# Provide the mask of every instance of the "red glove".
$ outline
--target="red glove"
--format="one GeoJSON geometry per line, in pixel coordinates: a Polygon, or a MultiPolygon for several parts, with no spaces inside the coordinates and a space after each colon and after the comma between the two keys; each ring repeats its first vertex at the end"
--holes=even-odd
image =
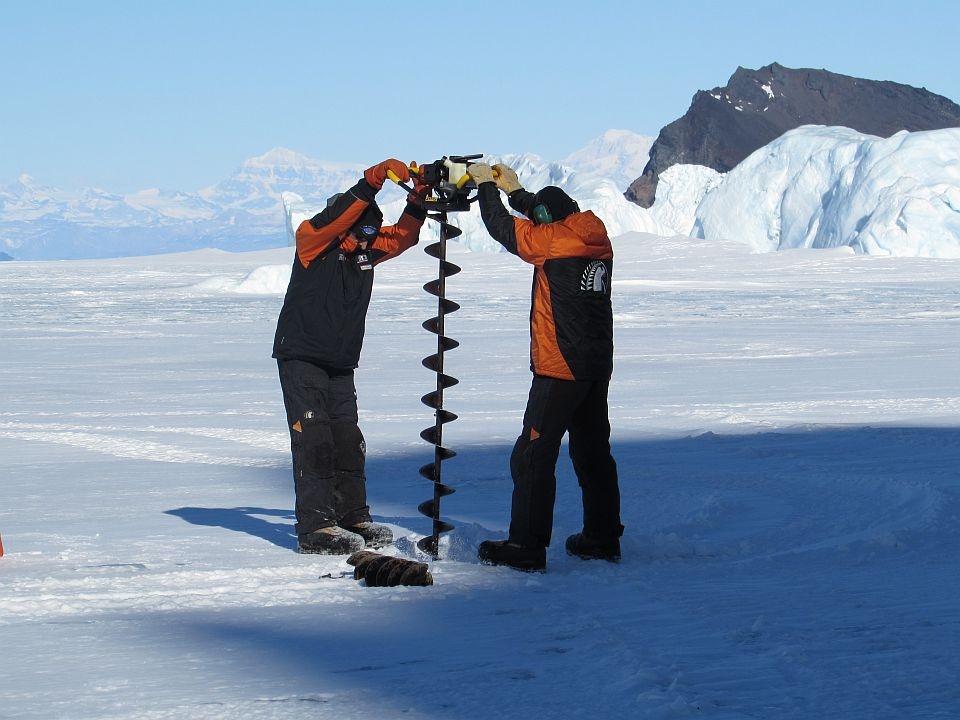
{"type": "Polygon", "coordinates": [[[389,159],[367,169],[364,173],[364,178],[375,190],[379,191],[388,178],[388,170],[393,172],[397,176],[401,182],[407,182],[410,178],[409,170],[405,164],[398,160],[394,159],[389,159]]]}
{"type": "Polygon", "coordinates": [[[414,160],[409,166],[410,176],[413,182],[414,193],[408,194],[408,201],[420,204],[422,204],[429,193],[431,186],[424,181],[424,168],[419,167],[414,160]]]}

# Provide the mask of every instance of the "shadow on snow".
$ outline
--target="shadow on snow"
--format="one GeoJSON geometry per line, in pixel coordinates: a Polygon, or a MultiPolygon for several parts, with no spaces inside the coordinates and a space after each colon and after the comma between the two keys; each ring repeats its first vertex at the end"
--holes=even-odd
{"type": "MultiPolygon", "coordinates": [[[[529,576],[501,568],[475,568],[477,583],[457,588],[457,567],[439,588],[363,589],[351,582],[304,602],[302,609],[244,609],[225,615],[184,617],[181,643],[235,649],[293,693],[286,698],[337,704],[358,696],[388,711],[457,718],[494,713],[509,716],[593,714],[598,708],[631,716],[804,717],[894,718],[911,709],[913,716],[946,717],[955,710],[955,678],[960,669],[960,642],[948,629],[960,621],[955,601],[960,588],[953,566],[960,547],[957,523],[960,429],[898,427],[812,428],[744,435],[703,434],[681,438],[626,439],[613,444],[621,481],[625,553],[621,564],[586,563],[562,554],[562,533],[579,529],[579,495],[568,459],[559,463],[555,537],[545,575],[529,576]],[[578,688],[602,689],[602,702],[578,688]]],[[[466,447],[444,467],[444,480],[457,489],[442,507],[458,527],[501,528],[509,511],[508,447],[466,447]]],[[[294,545],[290,510],[240,507],[169,510],[186,521],[251,534],[288,549],[294,545]]],[[[375,509],[429,496],[430,485],[416,473],[423,458],[419,455],[369,459],[371,502],[375,509]]],[[[379,519],[427,532],[428,519],[413,514],[379,519]]]]}
{"type": "MultiPolygon", "coordinates": [[[[627,439],[612,444],[620,478],[625,546],[644,556],[656,551],[649,544],[686,533],[694,525],[702,532],[701,544],[710,545],[710,525],[718,526],[708,552],[727,554],[724,543],[738,544],[738,530],[747,535],[766,527],[779,532],[785,519],[815,532],[815,520],[803,514],[819,514],[823,502],[857,503],[858,507],[837,508],[830,520],[855,541],[857,521],[897,510],[934,513],[944,493],[954,495],[959,482],[955,469],[960,462],[960,430],[951,428],[889,427],[817,427],[763,433],[722,435],[710,432],[679,438],[627,439]]],[[[509,446],[467,446],[443,464],[443,481],[456,491],[441,502],[442,516],[459,527],[503,537],[510,514],[509,446]]],[[[405,527],[421,535],[430,533],[430,520],[416,512],[416,505],[432,496],[432,483],[419,475],[418,469],[431,455],[426,452],[370,457],[367,462],[368,495],[375,520],[405,527]]],[[[289,481],[291,508],[235,507],[182,507],[165,511],[195,525],[217,527],[254,536],[286,549],[295,550],[292,480],[289,481]]],[[[561,534],[580,529],[580,500],[574,473],[563,449],[558,465],[554,549],[561,534]]],[[[660,548],[665,553],[701,554],[692,538],[689,547],[660,548]]]]}

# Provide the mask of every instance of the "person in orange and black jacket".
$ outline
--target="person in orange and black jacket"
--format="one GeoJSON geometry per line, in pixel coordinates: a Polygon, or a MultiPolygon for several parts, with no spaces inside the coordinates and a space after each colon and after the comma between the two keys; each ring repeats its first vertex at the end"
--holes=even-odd
{"type": "MultiPolygon", "coordinates": [[[[296,232],[296,253],[274,340],[273,355],[277,362],[290,435],[293,461],[296,525],[299,553],[348,554],[366,546],[379,547],[393,541],[389,527],[372,522],[366,496],[365,441],[359,426],[354,371],[359,362],[376,266],[395,257],[416,244],[427,212],[413,193],[395,225],[383,225],[383,216],[374,199],[391,171],[400,182],[411,180],[408,166],[390,158],[365,170],[363,178],[347,191],[331,197],[325,210],[300,224],[296,232]]],[[[415,175],[416,190],[425,195],[415,175]]]]}
{"type": "Polygon", "coordinates": [[[514,484],[508,540],[480,542],[478,554],[483,562],[534,572],[546,569],[546,550],[551,541],[556,490],[555,469],[564,435],[569,433],[569,451],[582,493],[583,529],[565,540],[567,553],[586,559],[619,560],[622,532],[617,466],[611,452],[607,397],[613,364],[613,326],[611,296],[613,250],[604,224],[592,211],[581,212],[576,202],[561,189],[550,185],[535,194],[523,189],[514,171],[507,166],[476,163],[466,169],[477,185],[482,219],[490,235],[511,253],[534,266],[532,300],[530,315],[532,384],[524,416],[522,432],[512,451],[510,465],[514,484]],[[499,190],[506,192],[511,207],[525,217],[511,215],[501,201],[499,190]]]}

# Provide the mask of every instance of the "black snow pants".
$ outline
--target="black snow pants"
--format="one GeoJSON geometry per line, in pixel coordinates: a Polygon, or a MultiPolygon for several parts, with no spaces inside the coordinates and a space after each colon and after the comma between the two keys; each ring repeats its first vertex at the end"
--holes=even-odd
{"type": "Polygon", "coordinates": [[[278,360],[280,381],[291,440],[295,495],[296,530],[298,534],[306,534],[325,527],[336,526],[349,527],[371,519],[366,497],[365,464],[365,442],[358,425],[357,400],[353,370],[334,370],[298,360],[278,360]]]}
{"type": "Polygon", "coordinates": [[[569,432],[569,453],[581,489],[583,509],[583,532],[598,539],[620,537],[624,531],[620,519],[620,498],[616,463],[611,453],[607,397],[609,381],[571,381],[534,375],[523,421],[523,432],[517,440],[511,455],[511,471],[514,485],[509,535],[510,541],[525,545],[548,546],[551,540],[556,489],[555,471],[563,437],[569,432]]]}

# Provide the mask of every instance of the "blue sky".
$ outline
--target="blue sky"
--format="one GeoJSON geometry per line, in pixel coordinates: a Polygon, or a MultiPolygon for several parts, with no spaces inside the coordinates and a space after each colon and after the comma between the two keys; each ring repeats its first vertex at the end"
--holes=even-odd
{"type": "Polygon", "coordinates": [[[194,191],[224,179],[246,159],[281,145],[320,160],[372,163],[390,156],[425,162],[446,154],[532,152],[558,160],[614,127],[652,136],[686,111],[695,91],[724,85],[738,66],[756,68],[773,62],[925,87],[960,103],[960,83],[952,51],[956,13],[952,2],[931,2],[707,2],[649,3],[634,1],[534,2],[490,0],[327,2],[168,1],[161,3],[32,0],[28,3],[0,0],[0,187],[24,173],[63,190],[91,186],[122,193],[153,187],[194,191]]]}

